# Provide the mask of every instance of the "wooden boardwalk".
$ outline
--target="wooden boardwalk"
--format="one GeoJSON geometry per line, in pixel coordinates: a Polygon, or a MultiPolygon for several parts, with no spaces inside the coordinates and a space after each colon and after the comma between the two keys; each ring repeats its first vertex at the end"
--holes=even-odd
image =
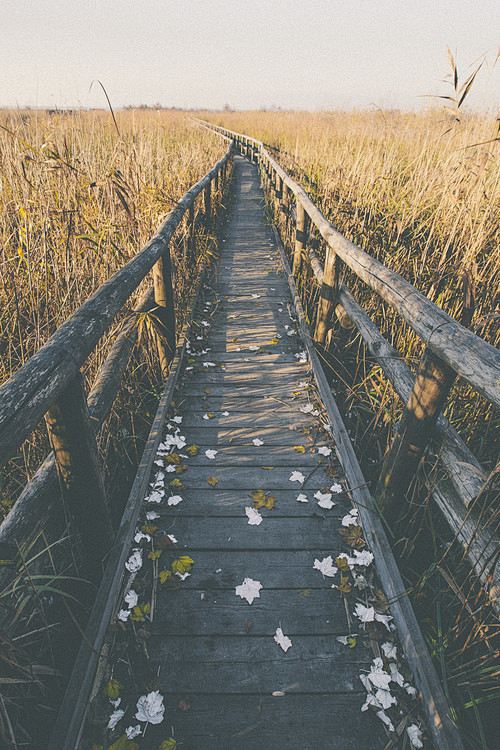
{"type": "Polygon", "coordinates": [[[166,705],[165,722],[149,727],[140,747],[155,749],[170,732],[182,750],[255,750],[259,749],[334,750],[383,748],[387,740],[378,720],[370,711],[359,711],[366,694],[357,676],[362,668],[369,669],[370,654],[361,647],[351,650],[335,639],[349,632],[344,604],[339,593],[331,590],[332,580],[314,568],[314,560],[337,554],[342,548],[339,526],[350,505],[343,494],[333,498],[337,503],[332,509],[321,509],[313,495],[344,479],[332,458],[318,454],[317,448],[329,444],[315,390],[308,388],[309,367],[296,356],[303,348],[291,318],[292,307],[288,285],[279,269],[277,253],[263,213],[263,198],[256,165],[235,157],[235,196],[221,245],[221,255],[205,310],[210,329],[198,322],[199,340],[192,336],[191,346],[206,353],[187,365],[175,399],[185,442],[201,446],[198,455],[184,460],[182,502],[175,506],[159,505],[159,528],[177,538],[176,552],[193,558],[192,575],[176,590],[161,585],[158,589],[154,621],[147,647],[151,661],[158,665],[158,684],[166,705]],[[252,504],[251,491],[265,490],[277,499],[273,508],[262,508],[263,523],[250,526],[244,509],[252,504]],[[262,583],[262,590],[251,606],[234,591],[247,577],[262,583]],[[293,642],[286,654],[273,638],[279,627],[293,642]],[[289,480],[293,471],[300,471],[306,479],[303,485],[289,480]],[[304,413],[299,409],[311,403],[320,414],[304,413]],[[205,450],[216,450],[215,459],[207,458],[205,450]],[[296,501],[300,492],[306,495],[308,503],[296,501]],[[210,476],[219,480],[213,488],[207,481],[210,476]],[[325,471],[331,463],[335,477],[325,471]],[[294,449],[304,445],[304,454],[294,449]]]}

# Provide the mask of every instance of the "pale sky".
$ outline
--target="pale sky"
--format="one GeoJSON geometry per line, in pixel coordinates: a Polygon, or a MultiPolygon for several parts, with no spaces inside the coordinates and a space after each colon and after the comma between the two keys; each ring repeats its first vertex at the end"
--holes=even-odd
{"type": "MultiPolygon", "coordinates": [[[[226,104],[242,110],[273,106],[300,109],[371,107],[416,109],[432,102],[421,95],[450,92],[441,81],[448,72],[446,45],[456,57],[460,76],[465,80],[470,65],[484,53],[491,68],[500,45],[500,0],[70,0],[0,0],[0,106],[106,107],[101,87],[88,88],[94,79],[102,81],[114,107],[154,103],[185,108],[221,108],[226,104]]],[[[485,64],[478,77],[471,102],[477,107],[496,108],[500,107],[500,60],[489,74],[485,64]]]]}

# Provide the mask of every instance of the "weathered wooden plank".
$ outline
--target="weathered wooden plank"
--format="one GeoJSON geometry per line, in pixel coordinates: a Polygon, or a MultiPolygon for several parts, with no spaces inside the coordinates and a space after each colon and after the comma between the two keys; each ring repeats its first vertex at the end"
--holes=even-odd
{"type": "MultiPolygon", "coordinates": [[[[324,578],[318,570],[312,569],[316,558],[321,560],[339,548],[332,540],[332,544],[325,548],[312,548],[308,551],[299,550],[295,551],[254,550],[250,551],[210,551],[204,550],[196,551],[192,556],[194,563],[191,577],[182,584],[189,590],[194,588],[201,591],[234,589],[243,582],[244,578],[249,577],[262,583],[263,588],[259,594],[264,604],[266,589],[291,589],[298,591],[305,588],[324,587],[331,590],[332,579],[324,578]]],[[[333,598],[341,595],[335,591],[331,591],[333,598]]]]}
{"type": "Polygon", "coordinates": [[[333,480],[325,472],[323,466],[314,467],[298,464],[294,470],[301,471],[305,477],[304,484],[289,481],[292,469],[278,466],[269,471],[262,467],[267,465],[264,455],[261,467],[230,467],[226,466],[218,467],[215,472],[215,467],[203,468],[199,466],[194,466],[181,474],[181,480],[183,484],[191,488],[201,488],[206,489],[207,493],[212,489],[207,482],[208,476],[214,476],[218,479],[217,489],[229,489],[233,490],[246,489],[286,489],[293,485],[299,491],[303,488],[316,491],[321,488],[331,485],[333,480]]]}
{"type": "Polygon", "coordinates": [[[245,466],[261,467],[263,461],[269,462],[275,466],[296,468],[298,464],[307,467],[309,471],[321,461],[324,465],[324,457],[317,453],[316,445],[308,444],[303,441],[296,447],[304,447],[306,452],[297,452],[292,445],[286,446],[232,446],[222,445],[217,448],[217,454],[214,459],[208,458],[203,449],[194,457],[187,458],[187,465],[191,468],[196,466],[213,468],[222,466],[235,468],[245,466]]]}
{"type": "MultiPolygon", "coordinates": [[[[292,387],[288,384],[276,383],[269,385],[268,382],[242,386],[233,386],[229,389],[220,384],[211,384],[207,386],[200,382],[194,383],[190,379],[189,388],[189,392],[185,397],[192,396],[201,397],[205,395],[226,400],[229,404],[232,401],[242,400],[246,398],[262,398],[266,399],[281,398],[287,399],[292,397],[294,393],[300,393],[305,392],[303,388],[298,386],[292,387]],[[210,387],[210,393],[207,394],[205,387],[210,387]]],[[[177,391],[176,396],[176,403],[181,403],[184,397],[179,395],[181,391],[177,391]]],[[[309,382],[309,377],[304,377],[303,382],[309,382]]]]}
{"type": "MultiPolygon", "coordinates": [[[[242,491],[211,489],[209,493],[196,489],[182,488],[183,503],[172,507],[161,505],[156,509],[160,516],[172,519],[178,515],[212,517],[241,517],[245,507],[253,502],[248,492],[242,491]]],[[[272,490],[276,501],[272,511],[273,517],[301,518],[310,516],[315,507],[317,513],[323,512],[316,507],[316,502],[309,491],[301,491],[308,499],[308,503],[297,502],[296,498],[300,492],[296,489],[284,490],[272,490]]],[[[338,496],[336,499],[337,505],[324,513],[336,518],[342,511],[342,502],[338,496]]]]}
{"type": "MultiPolygon", "coordinates": [[[[301,693],[334,695],[349,693],[363,693],[363,688],[358,676],[360,668],[369,669],[370,658],[364,649],[347,649],[332,636],[296,636],[293,640],[293,645],[285,654],[271,637],[248,636],[220,637],[215,636],[187,638],[175,636],[164,639],[151,637],[148,643],[148,649],[154,650],[164,664],[168,665],[168,679],[165,683],[165,693],[213,693],[215,685],[218,694],[253,694],[261,692],[267,694],[295,686],[295,691],[301,693]]],[[[243,608],[250,609],[246,602],[242,602],[243,608]]],[[[278,618],[276,627],[281,626],[278,618]]]]}
{"type": "MultiPolygon", "coordinates": [[[[210,372],[197,372],[191,371],[189,378],[190,382],[196,384],[201,382],[210,387],[212,383],[222,383],[229,384],[231,388],[240,385],[254,385],[258,383],[262,383],[262,375],[258,367],[247,369],[242,366],[239,371],[225,372],[219,368],[210,368],[210,372]]],[[[266,377],[266,384],[271,389],[276,385],[284,383],[289,384],[291,388],[297,387],[300,382],[308,378],[309,374],[307,370],[303,368],[302,372],[290,369],[287,371],[276,371],[270,367],[268,377],[266,377]]]]}
{"type": "MultiPolygon", "coordinates": [[[[366,283],[397,311],[429,348],[494,405],[500,408],[500,352],[454,320],[398,274],[385,266],[338,232],[309,198],[305,190],[286,174],[282,168],[265,152],[274,169],[304,206],[308,215],[324,239],[348,266],[366,283]]],[[[262,153],[265,150],[261,142],[255,141],[262,153]]]]}
{"type": "MultiPolygon", "coordinates": [[[[303,750],[361,750],[381,750],[388,741],[381,723],[370,711],[363,715],[359,712],[363,699],[357,693],[330,695],[296,695],[287,691],[286,696],[276,697],[269,695],[215,695],[209,696],[193,694],[188,698],[189,710],[185,711],[178,708],[179,699],[185,696],[168,696],[165,701],[167,708],[166,719],[179,746],[186,750],[224,750],[228,748],[242,750],[282,750],[286,748],[299,748],[303,750]],[[345,729],[346,716],[350,719],[348,733],[345,729]]],[[[164,726],[160,723],[157,727],[150,725],[140,745],[146,750],[156,750],[165,736],[164,726]]]]}
{"type": "Polygon", "coordinates": [[[215,420],[208,420],[205,426],[201,425],[195,428],[183,428],[182,433],[186,438],[188,444],[199,444],[214,448],[220,443],[251,446],[253,438],[259,438],[265,441],[265,445],[275,445],[300,444],[304,440],[315,435],[315,427],[311,428],[309,435],[304,435],[295,424],[291,424],[287,427],[267,426],[260,427],[245,426],[228,428],[222,425],[218,428],[209,424],[215,420]]]}
{"type": "Polygon", "coordinates": [[[204,414],[203,410],[218,413],[228,411],[233,412],[257,412],[264,411],[269,414],[280,411],[284,409],[293,410],[308,403],[306,396],[294,396],[290,392],[281,397],[268,396],[268,398],[227,396],[216,396],[208,394],[186,397],[185,401],[179,400],[177,408],[182,409],[182,414],[186,415],[195,412],[204,414]]]}
{"type": "Polygon", "coordinates": [[[307,550],[313,547],[338,547],[340,539],[337,533],[340,525],[338,516],[333,517],[328,510],[320,509],[313,500],[311,515],[300,519],[294,518],[276,518],[265,508],[262,513],[263,521],[259,526],[248,524],[248,520],[244,512],[239,518],[201,517],[168,516],[158,523],[159,529],[173,534],[177,540],[176,550],[193,550],[307,550]]]}
{"type": "Polygon", "coordinates": [[[281,621],[283,630],[290,637],[297,635],[344,635],[349,632],[344,603],[342,599],[329,589],[310,588],[301,591],[276,589],[267,591],[265,600],[256,598],[250,607],[242,607],[240,598],[236,596],[234,591],[205,591],[202,600],[200,591],[182,589],[166,591],[159,597],[152,628],[153,635],[164,637],[172,636],[215,635],[259,635],[274,636],[277,627],[276,623],[281,621]]]}
{"type": "Polygon", "coordinates": [[[282,426],[286,429],[291,425],[307,428],[312,427],[315,418],[301,412],[298,406],[292,410],[288,410],[284,407],[278,412],[274,412],[272,419],[267,412],[231,412],[227,414],[220,412],[212,412],[208,401],[205,412],[193,412],[184,414],[182,426],[185,430],[191,427],[203,427],[208,421],[212,427],[221,426],[227,429],[237,429],[241,427],[247,427],[251,429],[261,429],[265,432],[272,422],[273,427],[282,426]],[[214,414],[214,418],[204,419],[206,413],[214,414]]]}

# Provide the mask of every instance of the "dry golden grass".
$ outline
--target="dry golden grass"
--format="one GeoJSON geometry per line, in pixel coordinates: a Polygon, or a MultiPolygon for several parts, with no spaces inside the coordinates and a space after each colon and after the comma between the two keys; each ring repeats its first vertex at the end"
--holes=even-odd
{"type": "MultiPolygon", "coordinates": [[[[494,346],[500,344],[500,224],[498,220],[500,185],[498,123],[493,116],[463,116],[460,123],[438,109],[416,114],[387,111],[321,112],[226,112],[206,117],[217,124],[260,139],[277,151],[276,156],[286,170],[300,182],[338,230],[369,253],[399,273],[450,314],[494,346]]],[[[495,424],[489,407],[467,389],[462,389],[450,403],[448,414],[463,436],[471,436],[473,444],[486,462],[495,460],[492,435],[486,437],[484,430],[495,424]]],[[[420,354],[420,344],[404,324],[363,285],[352,278],[351,286],[389,339],[410,362],[420,354]]]]}
{"type": "Polygon", "coordinates": [[[37,350],[66,318],[115,271],[129,260],[149,238],[179,197],[209,170],[225,151],[225,147],[216,136],[194,129],[183,113],[167,111],[129,111],[116,113],[118,132],[109,113],[78,111],[70,114],[0,111],[0,227],[2,250],[1,256],[0,321],[0,383],[37,350]]]}

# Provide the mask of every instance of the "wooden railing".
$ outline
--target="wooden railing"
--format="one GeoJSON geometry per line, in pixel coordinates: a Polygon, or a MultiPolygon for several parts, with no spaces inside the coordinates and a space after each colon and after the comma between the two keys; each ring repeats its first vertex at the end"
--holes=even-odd
{"type": "Polygon", "coordinates": [[[359,332],[368,349],[406,406],[396,433],[384,459],[374,498],[385,518],[393,518],[400,511],[404,497],[430,439],[437,436],[441,442],[440,461],[446,472],[446,478],[433,486],[432,494],[454,533],[462,544],[473,568],[485,587],[496,610],[500,612],[500,541],[498,525],[492,524],[484,510],[485,495],[498,481],[498,466],[489,476],[456,432],[441,414],[451,387],[457,376],[466,381],[491,404],[500,409],[500,352],[452,318],[398,274],[385,266],[338,232],[311,200],[304,189],[286,173],[260,141],[200,120],[201,125],[233,139],[239,152],[260,165],[264,187],[289,233],[288,241],[295,278],[302,272],[313,277],[320,289],[311,331],[316,346],[323,349],[336,314],[347,317],[359,332]],[[379,295],[417,334],[425,346],[416,377],[399,353],[386,340],[341,279],[342,263],[379,295]],[[324,267],[308,242],[310,226],[315,227],[326,244],[324,267]]]}
{"type": "MultiPolygon", "coordinates": [[[[82,540],[82,548],[89,551],[85,568],[86,576],[97,583],[102,575],[102,561],[111,547],[113,534],[101,467],[97,452],[96,437],[110,412],[137,338],[137,314],[153,309],[155,319],[160,323],[162,335],[157,337],[158,352],[164,376],[175,351],[176,327],[169,242],[187,211],[188,223],[188,251],[193,262],[197,260],[192,245],[194,235],[195,201],[202,194],[205,223],[209,228],[210,218],[221,204],[222,189],[226,182],[226,174],[233,147],[231,142],[225,156],[177,202],[156,233],[140,252],[96,291],[53,335],[41,349],[0,387],[0,461],[2,468],[45,417],[52,452],[23,491],[0,528],[0,540],[13,556],[37,526],[45,529],[55,515],[62,516],[59,490],[61,486],[65,505],[71,512],[73,526],[82,540]],[[155,287],[144,295],[131,317],[126,318],[120,334],[116,338],[87,398],[80,369],[123,309],[125,304],[152,269],[155,287]]],[[[0,577],[9,573],[4,569],[0,577]]]]}

